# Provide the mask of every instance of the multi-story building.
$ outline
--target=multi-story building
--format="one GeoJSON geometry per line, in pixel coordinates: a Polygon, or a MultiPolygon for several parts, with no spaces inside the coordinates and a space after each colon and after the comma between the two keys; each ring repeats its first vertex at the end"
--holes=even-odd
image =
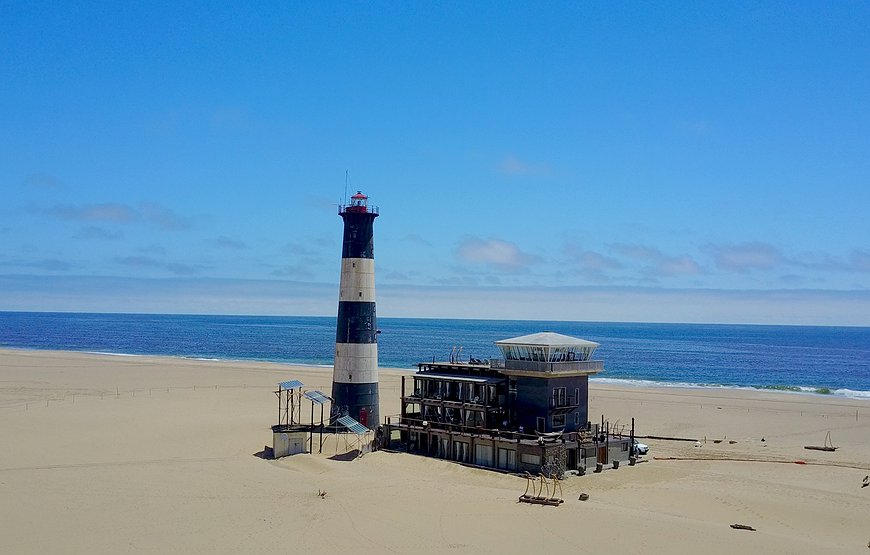
{"type": "Polygon", "coordinates": [[[598,343],[549,332],[543,332],[495,342],[504,359],[433,362],[420,363],[414,376],[402,378],[401,412],[398,418],[387,418],[384,435],[391,445],[403,446],[411,452],[499,469],[561,475],[567,470],[585,471],[591,465],[600,470],[604,464],[630,460],[633,430],[615,430],[604,422],[593,424],[588,419],[588,377],[603,370],[603,361],[592,359],[598,343]]]}

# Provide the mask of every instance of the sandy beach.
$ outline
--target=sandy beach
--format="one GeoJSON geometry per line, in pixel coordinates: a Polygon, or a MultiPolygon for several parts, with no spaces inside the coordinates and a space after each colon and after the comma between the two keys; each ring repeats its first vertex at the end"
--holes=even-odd
{"type": "MultiPolygon", "coordinates": [[[[555,508],[516,503],[526,484],[524,478],[401,453],[377,452],[343,461],[344,440],[327,443],[322,454],[298,455],[271,462],[260,457],[277,417],[276,382],[298,378],[310,389],[329,391],[332,369],[267,363],[212,361],[40,351],[0,350],[0,553],[241,553],[262,551],[348,553],[797,553],[870,553],[870,487],[860,487],[870,471],[870,402],[837,397],[719,389],[638,388],[596,384],[590,389],[590,418],[627,424],[635,417],[638,435],[698,438],[702,443],[649,439],[650,453],[640,465],[562,481],[564,504],[555,508]],[[822,445],[829,430],[837,452],[808,451],[803,445],[822,445]],[[732,530],[733,523],[751,525],[756,531],[732,530]],[[579,493],[589,493],[589,501],[578,501],[579,493]]],[[[381,415],[397,414],[401,370],[380,370],[381,415]]]]}

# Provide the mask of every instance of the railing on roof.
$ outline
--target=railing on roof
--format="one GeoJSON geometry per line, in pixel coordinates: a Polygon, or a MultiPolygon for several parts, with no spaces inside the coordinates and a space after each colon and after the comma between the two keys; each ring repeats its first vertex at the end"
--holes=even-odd
{"type": "MultiPolygon", "coordinates": [[[[480,436],[498,437],[504,439],[533,441],[537,442],[539,437],[536,433],[519,432],[515,429],[502,429],[434,421],[430,419],[425,419],[418,413],[403,417],[400,415],[386,416],[386,425],[394,429],[409,427],[419,430],[426,430],[459,433],[480,436]]],[[[563,437],[569,441],[577,440],[594,442],[598,433],[598,426],[587,422],[585,426],[575,432],[564,432],[563,437]]],[[[610,437],[617,437],[614,433],[610,437]]]]}
{"type": "Polygon", "coordinates": [[[600,360],[582,361],[548,362],[517,360],[500,361],[499,370],[507,370],[532,371],[548,373],[571,372],[586,372],[590,373],[601,372],[604,368],[604,362],[600,360]]]}
{"type": "Polygon", "coordinates": [[[353,213],[369,213],[377,215],[379,214],[379,207],[366,205],[367,206],[362,206],[350,204],[340,204],[338,213],[341,214],[348,212],[353,213]]]}

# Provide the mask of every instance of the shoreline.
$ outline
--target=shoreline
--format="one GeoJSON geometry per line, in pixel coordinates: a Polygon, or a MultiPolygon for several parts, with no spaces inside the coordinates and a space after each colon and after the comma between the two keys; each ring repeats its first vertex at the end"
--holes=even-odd
{"type": "MultiPolygon", "coordinates": [[[[870,391],[856,390],[840,388],[776,385],[762,386],[711,384],[698,384],[623,378],[593,377],[589,379],[590,387],[601,388],[610,385],[620,388],[627,388],[699,391],[738,391],[771,393],[857,401],[865,401],[870,405],[870,391]],[[819,392],[827,389],[828,393],[819,392]]],[[[146,358],[239,364],[250,363],[272,364],[295,367],[332,369],[332,364],[319,364],[303,362],[260,359],[240,359],[200,357],[181,355],[126,353],[117,353],[102,351],[84,351],[57,349],[45,349],[25,347],[0,346],[0,355],[5,351],[14,352],[50,352],[112,357],[146,358]]],[[[379,371],[395,372],[409,374],[415,372],[414,368],[379,367],[379,371]]]]}

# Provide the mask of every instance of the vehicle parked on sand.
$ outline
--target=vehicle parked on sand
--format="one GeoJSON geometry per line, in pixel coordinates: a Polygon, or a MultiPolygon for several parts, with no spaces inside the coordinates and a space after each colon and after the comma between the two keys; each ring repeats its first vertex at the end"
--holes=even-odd
{"type": "Polygon", "coordinates": [[[632,451],[634,455],[644,455],[648,454],[649,446],[643,443],[640,443],[637,439],[633,439],[632,451]]]}

